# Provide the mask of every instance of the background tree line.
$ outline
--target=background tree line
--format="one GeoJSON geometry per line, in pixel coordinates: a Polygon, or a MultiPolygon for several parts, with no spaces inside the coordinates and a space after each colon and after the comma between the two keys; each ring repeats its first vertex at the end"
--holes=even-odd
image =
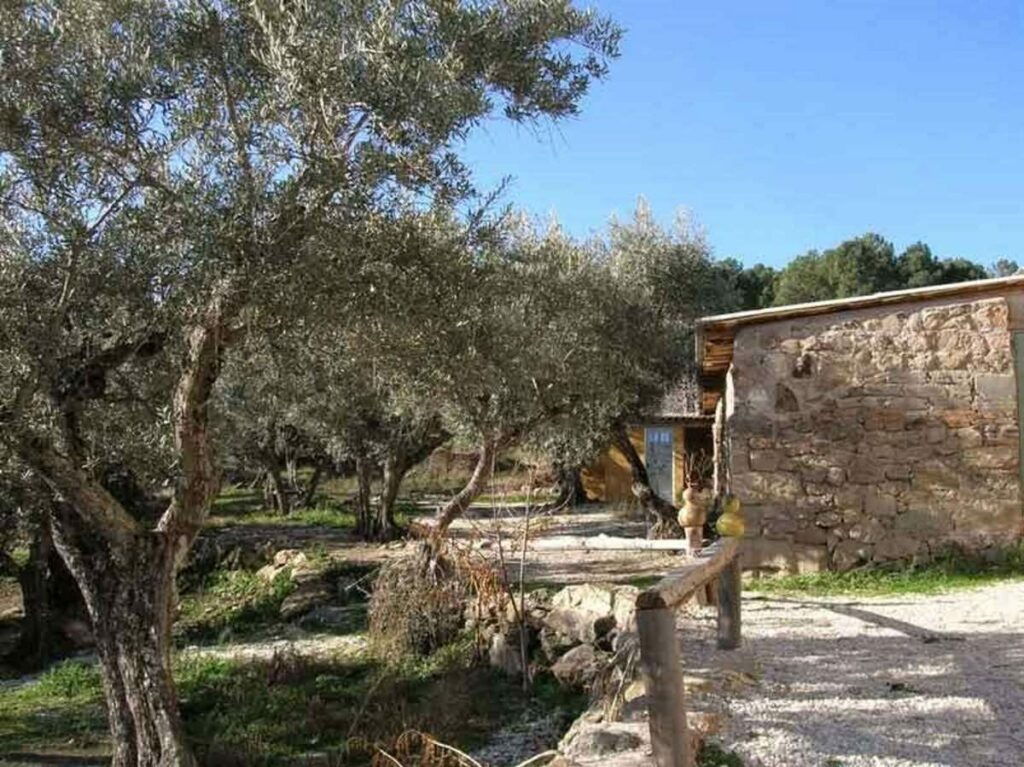
{"type": "Polygon", "coordinates": [[[758,309],[789,304],[843,298],[893,290],[930,286],[1014,274],[1019,268],[1015,260],[1000,259],[988,268],[965,258],[938,258],[924,242],[914,243],[898,254],[892,243],[877,234],[868,233],[823,251],[813,250],[797,256],[779,270],[762,264],[746,267],[734,259],[723,259],[721,264],[732,282],[734,294],[733,306],[738,310],[758,309]]]}

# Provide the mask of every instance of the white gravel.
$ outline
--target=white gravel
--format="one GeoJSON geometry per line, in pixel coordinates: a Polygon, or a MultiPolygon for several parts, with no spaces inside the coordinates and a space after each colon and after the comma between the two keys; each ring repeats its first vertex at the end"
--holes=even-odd
{"type": "Polygon", "coordinates": [[[714,622],[708,612],[681,621],[685,668],[731,666],[754,670],[760,683],[730,692],[723,701],[730,713],[722,744],[737,751],[751,767],[1018,767],[1024,764],[1024,583],[1010,582],[989,587],[935,596],[874,598],[748,597],[743,602],[744,647],[735,653],[715,651],[709,635],[714,622]]]}

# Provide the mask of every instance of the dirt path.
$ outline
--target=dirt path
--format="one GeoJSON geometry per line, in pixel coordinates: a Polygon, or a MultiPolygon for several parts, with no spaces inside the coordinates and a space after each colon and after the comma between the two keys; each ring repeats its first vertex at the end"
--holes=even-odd
{"type": "MultiPolygon", "coordinates": [[[[622,583],[662,577],[680,561],[675,555],[656,552],[618,551],[531,551],[526,560],[525,577],[528,582],[560,585],[588,582],[622,583]]],[[[644,538],[645,530],[642,520],[631,518],[605,505],[592,504],[564,513],[547,512],[534,515],[530,521],[530,540],[546,537],[567,535],[585,537],[601,535],[644,538]]],[[[497,538],[500,531],[508,567],[514,581],[518,576],[518,561],[524,526],[523,510],[518,507],[493,509],[475,507],[472,515],[454,522],[452,531],[455,537],[487,542],[486,552],[492,560],[497,560],[497,538]]]]}
{"type": "Polygon", "coordinates": [[[765,598],[750,597],[744,600],[744,646],[732,659],[713,649],[713,616],[709,612],[680,621],[685,665],[690,669],[721,666],[724,661],[752,669],[760,679],[759,685],[743,686],[723,699],[729,715],[724,743],[741,754],[749,767],[1017,767],[1024,761],[1024,583],[1015,582],[936,596],[859,599],[765,598]]]}

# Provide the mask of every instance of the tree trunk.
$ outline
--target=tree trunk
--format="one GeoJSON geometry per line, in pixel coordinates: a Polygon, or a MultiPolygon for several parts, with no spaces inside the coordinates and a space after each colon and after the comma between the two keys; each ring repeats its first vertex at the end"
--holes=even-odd
{"type": "Polygon", "coordinates": [[[287,459],[285,463],[289,486],[292,491],[298,491],[298,464],[294,455],[290,455],[287,459]]]}
{"type": "Polygon", "coordinates": [[[48,573],[52,538],[49,521],[41,518],[35,530],[28,560],[18,573],[18,579],[22,594],[24,615],[18,644],[13,655],[22,670],[34,670],[42,667],[51,654],[52,631],[49,606],[48,573]]]}
{"type": "Polygon", "coordinates": [[[308,508],[312,507],[316,497],[316,492],[324,470],[323,462],[317,461],[314,466],[312,475],[309,480],[302,498],[301,504],[303,508],[308,508]]]}
{"type": "Polygon", "coordinates": [[[170,669],[171,633],[174,597],[175,547],[164,532],[139,532],[135,546],[114,552],[107,541],[75,531],[73,519],[66,518],[55,525],[54,536],[57,548],[80,588],[93,625],[113,744],[112,767],[192,767],[196,764],[186,741],[170,669]]]}
{"type": "Polygon", "coordinates": [[[287,515],[290,511],[290,505],[289,501],[290,497],[282,477],[282,468],[278,462],[274,461],[268,461],[266,465],[266,472],[270,495],[273,506],[273,510],[282,515],[287,515]]]}
{"type": "Polygon", "coordinates": [[[372,540],[376,534],[376,527],[371,503],[372,491],[372,463],[366,458],[356,458],[355,467],[358,489],[356,498],[357,518],[357,533],[366,540],[372,540]]]}
{"type": "Polygon", "coordinates": [[[387,540],[395,535],[398,527],[394,514],[394,507],[402,480],[407,471],[407,465],[400,455],[390,455],[385,459],[382,469],[383,483],[380,504],[378,511],[378,535],[381,540],[387,540]]]}
{"type": "Polygon", "coordinates": [[[587,494],[582,482],[581,471],[579,467],[569,467],[557,460],[553,465],[559,490],[558,496],[552,504],[554,508],[572,507],[582,503],[587,503],[591,500],[587,494]]]}
{"type": "Polygon", "coordinates": [[[651,486],[645,465],[639,456],[624,426],[619,425],[614,428],[612,436],[613,443],[623,454],[630,466],[632,475],[632,492],[649,516],[656,520],[652,530],[656,537],[669,538],[681,538],[682,532],[678,525],[676,508],[669,502],[658,496],[651,486]]]}
{"type": "Polygon", "coordinates": [[[472,475],[465,487],[456,494],[439,512],[437,523],[433,532],[433,544],[435,551],[439,549],[448,529],[453,521],[462,515],[483,491],[492,474],[497,451],[498,440],[493,437],[485,437],[482,442],[479,456],[472,475]]]}

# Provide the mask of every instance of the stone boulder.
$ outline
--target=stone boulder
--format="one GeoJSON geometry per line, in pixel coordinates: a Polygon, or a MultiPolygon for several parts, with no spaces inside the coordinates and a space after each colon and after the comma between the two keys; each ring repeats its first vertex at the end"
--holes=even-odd
{"type": "Polygon", "coordinates": [[[613,629],[628,630],[632,624],[635,601],[638,590],[634,587],[590,583],[566,586],[553,597],[551,609],[544,618],[544,629],[562,639],[562,643],[569,646],[582,643],[593,643],[608,635],[613,629]]]}
{"type": "Polygon", "coordinates": [[[559,682],[568,687],[589,688],[594,681],[607,665],[609,654],[598,650],[591,644],[581,644],[562,655],[551,667],[551,672],[559,682]]]}
{"type": "Polygon", "coordinates": [[[510,676],[518,676],[522,674],[523,667],[520,646],[516,638],[511,638],[501,633],[497,633],[491,639],[488,654],[489,662],[492,667],[500,669],[510,676]]]}
{"type": "Polygon", "coordinates": [[[272,562],[259,569],[257,575],[267,581],[272,581],[279,575],[290,570],[292,578],[297,580],[314,571],[306,554],[298,550],[292,549],[285,549],[275,553],[272,562]]]}
{"type": "Polygon", "coordinates": [[[295,590],[284,599],[279,610],[280,617],[284,620],[291,620],[301,616],[320,606],[332,601],[335,593],[328,583],[321,579],[309,579],[299,583],[295,590]]]}
{"type": "Polygon", "coordinates": [[[585,715],[575,722],[559,745],[559,751],[568,763],[580,767],[594,765],[642,765],[651,764],[644,732],[647,723],[627,723],[595,722],[585,715]]]}

